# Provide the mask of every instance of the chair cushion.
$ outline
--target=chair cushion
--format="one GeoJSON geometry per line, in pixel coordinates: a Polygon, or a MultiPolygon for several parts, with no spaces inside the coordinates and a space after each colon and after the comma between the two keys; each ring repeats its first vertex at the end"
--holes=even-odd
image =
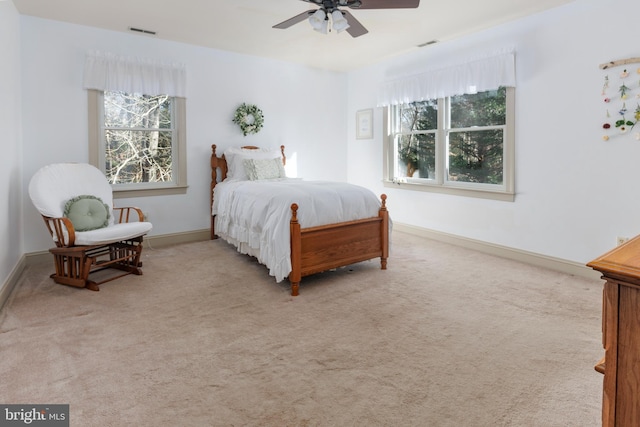
{"type": "Polygon", "coordinates": [[[109,226],[109,207],[98,197],[90,195],[80,195],[66,202],[64,210],[64,216],[70,219],[76,231],[88,231],[103,228],[109,226]]]}
{"type": "Polygon", "coordinates": [[[108,227],[82,232],[75,233],[75,244],[78,246],[107,244],[137,237],[147,234],[152,228],[152,224],[148,222],[131,222],[127,223],[121,223],[113,224],[108,227]]]}

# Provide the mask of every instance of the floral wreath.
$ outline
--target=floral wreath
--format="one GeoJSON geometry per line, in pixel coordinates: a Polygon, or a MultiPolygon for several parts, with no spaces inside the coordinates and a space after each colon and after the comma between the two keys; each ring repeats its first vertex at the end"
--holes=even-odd
{"type": "Polygon", "coordinates": [[[233,122],[239,126],[245,136],[249,134],[253,134],[258,133],[263,126],[264,118],[262,111],[255,105],[251,105],[243,103],[236,110],[234,115],[233,122]]]}

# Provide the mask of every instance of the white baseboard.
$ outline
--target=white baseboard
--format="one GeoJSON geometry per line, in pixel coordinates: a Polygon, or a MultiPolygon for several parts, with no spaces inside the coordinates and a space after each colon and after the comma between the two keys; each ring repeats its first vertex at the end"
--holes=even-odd
{"type": "Polygon", "coordinates": [[[0,313],[2,313],[2,308],[9,298],[12,292],[16,286],[18,282],[20,277],[26,266],[26,257],[24,254],[17,263],[9,275],[6,281],[0,289],[0,313]]]}
{"type": "Polygon", "coordinates": [[[188,243],[209,240],[210,238],[210,229],[205,229],[186,232],[168,234],[157,236],[149,236],[144,239],[145,243],[150,247],[160,247],[178,244],[188,243]]]}
{"type": "Polygon", "coordinates": [[[510,259],[564,273],[590,279],[600,280],[601,274],[585,265],[575,262],[508,247],[477,240],[437,231],[395,222],[393,224],[393,230],[423,237],[464,247],[481,252],[490,254],[505,258],[510,259]]]}

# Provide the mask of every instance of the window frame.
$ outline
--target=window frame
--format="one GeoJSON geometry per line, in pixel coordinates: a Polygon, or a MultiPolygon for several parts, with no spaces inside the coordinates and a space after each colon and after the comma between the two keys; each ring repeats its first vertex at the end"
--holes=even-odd
{"type": "Polygon", "coordinates": [[[446,168],[448,156],[448,132],[458,132],[466,128],[460,128],[450,129],[448,124],[450,103],[450,97],[437,99],[438,116],[435,143],[435,179],[410,178],[405,181],[394,180],[393,172],[396,152],[395,151],[394,133],[396,116],[393,112],[394,107],[385,106],[383,113],[387,119],[383,121],[384,148],[383,157],[384,164],[383,173],[383,183],[385,187],[454,195],[498,200],[503,201],[515,201],[515,87],[506,87],[506,116],[504,125],[482,127],[481,129],[504,127],[503,154],[503,185],[447,181],[448,172],[446,168]]]}
{"type": "MultiPolygon", "coordinates": [[[[174,181],[170,183],[138,183],[112,185],[114,199],[121,198],[181,194],[185,194],[188,187],[187,182],[186,147],[186,99],[181,97],[173,97],[173,112],[174,128],[176,140],[172,148],[172,164],[174,181]]],[[[89,162],[105,173],[104,158],[104,92],[100,90],[88,89],[88,98],[89,162]]]]}

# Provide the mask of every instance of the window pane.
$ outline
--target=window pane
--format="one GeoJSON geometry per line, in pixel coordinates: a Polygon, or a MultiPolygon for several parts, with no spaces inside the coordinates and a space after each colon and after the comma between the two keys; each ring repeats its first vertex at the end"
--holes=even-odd
{"type": "Polygon", "coordinates": [[[449,132],[448,181],[494,184],[501,185],[503,181],[503,148],[504,134],[502,129],[456,132],[449,132]]]}
{"type": "Polygon", "coordinates": [[[165,182],[172,181],[172,131],[141,131],[119,130],[105,130],[105,173],[110,183],[117,184],[152,182],[165,182]]]}
{"type": "Polygon", "coordinates": [[[427,100],[404,105],[400,107],[400,127],[399,132],[409,132],[419,130],[432,130],[437,129],[437,100],[427,100]]]}
{"type": "Polygon", "coordinates": [[[504,125],[506,122],[506,88],[501,88],[497,90],[488,91],[451,97],[451,128],[466,128],[474,126],[483,126],[504,125]]]}
{"type": "Polygon", "coordinates": [[[395,178],[413,178],[434,179],[435,173],[435,133],[426,133],[424,134],[400,135],[396,136],[397,161],[395,178]]]}
{"type": "Polygon", "coordinates": [[[121,92],[104,92],[105,128],[134,128],[167,129],[171,129],[171,98],[165,95],[160,95],[154,96],[135,94],[129,94],[121,92]]]}

